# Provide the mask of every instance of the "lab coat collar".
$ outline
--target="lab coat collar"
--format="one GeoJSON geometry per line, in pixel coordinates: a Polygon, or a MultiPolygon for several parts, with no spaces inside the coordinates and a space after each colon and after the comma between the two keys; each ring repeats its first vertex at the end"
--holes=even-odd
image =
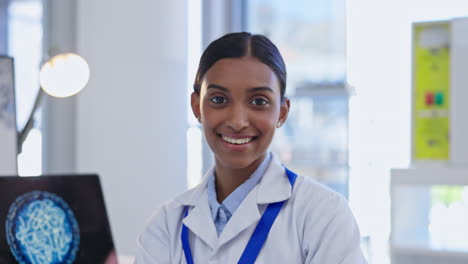
{"type": "Polygon", "coordinates": [[[217,243],[218,237],[216,229],[211,213],[210,206],[208,201],[207,184],[208,177],[214,168],[212,168],[207,173],[200,184],[194,188],[184,193],[175,199],[183,205],[192,207],[187,216],[183,219],[183,223],[198,237],[208,245],[212,250],[215,249],[217,243]]]}
{"type": "Polygon", "coordinates": [[[272,153],[272,159],[267,169],[260,182],[246,197],[229,221],[218,239],[216,231],[210,210],[207,192],[207,184],[208,176],[214,168],[210,169],[205,176],[203,180],[198,186],[175,199],[184,205],[195,206],[185,218],[183,222],[191,231],[213,249],[219,248],[224,244],[228,242],[244,230],[259,220],[261,216],[259,209],[258,204],[267,204],[287,200],[291,195],[291,186],[284,169],[278,157],[272,153]]]}
{"type": "MultiPolygon", "coordinates": [[[[285,169],[276,154],[271,153],[272,157],[267,169],[260,182],[251,192],[256,192],[256,202],[259,204],[267,204],[287,200],[291,195],[291,191],[292,189],[288,178],[285,172],[285,169]]],[[[205,175],[201,183],[194,188],[182,194],[175,199],[183,205],[195,206],[200,203],[201,197],[205,194],[207,190],[208,176],[213,173],[214,167],[212,167],[205,175]]]]}
{"type": "Polygon", "coordinates": [[[235,237],[240,233],[249,227],[254,224],[259,220],[261,216],[259,210],[256,200],[256,188],[254,188],[244,199],[225,226],[219,237],[218,244],[218,248],[225,244],[235,237]]]}
{"type": "Polygon", "coordinates": [[[292,193],[292,188],[284,168],[281,162],[276,154],[272,153],[272,158],[269,166],[264,176],[258,185],[257,196],[257,204],[266,204],[283,201],[289,199],[292,193]]]}
{"type": "Polygon", "coordinates": [[[291,195],[291,185],[285,171],[278,157],[272,153],[272,158],[268,167],[259,184],[247,195],[229,221],[220,235],[217,246],[218,249],[222,248],[221,246],[227,243],[243,231],[253,225],[258,223],[261,217],[261,213],[259,209],[259,204],[267,204],[287,200],[291,195]]]}

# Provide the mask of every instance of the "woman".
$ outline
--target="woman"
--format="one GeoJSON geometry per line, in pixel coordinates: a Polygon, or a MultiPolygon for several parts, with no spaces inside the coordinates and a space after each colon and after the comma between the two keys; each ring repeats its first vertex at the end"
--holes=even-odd
{"type": "Polygon", "coordinates": [[[224,36],[210,44],[201,57],[191,99],[193,113],[201,124],[207,142],[214,154],[216,164],[207,174],[201,184],[167,203],[152,216],[140,238],[136,259],[137,264],[152,263],[310,263],[330,264],[335,263],[365,263],[360,247],[360,237],[358,228],[344,198],[306,177],[299,176],[283,167],[277,156],[268,151],[276,129],[286,122],[291,101],[285,97],[286,73],[284,61],[275,45],[264,36],[245,33],[233,33],[224,36]]]}

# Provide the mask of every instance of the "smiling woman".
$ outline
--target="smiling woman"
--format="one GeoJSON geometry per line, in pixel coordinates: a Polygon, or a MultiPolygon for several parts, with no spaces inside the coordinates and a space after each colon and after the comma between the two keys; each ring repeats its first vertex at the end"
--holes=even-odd
{"type": "Polygon", "coordinates": [[[199,185],[166,204],[151,218],[139,241],[136,263],[271,263],[365,263],[360,247],[359,230],[344,198],[307,177],[299,176],[284,167],[276,155],[268,151],[276,130],[287,120],[290,103],[289,99],[285,97],[286,69],[281,55],[275,45],[266,37],[243,32],[229,34],[211,43],[201,57],[191,99],[193,113],[201,124],[207,142],[215,157],[215,166],[207,172],[205,179],[199,185]]]}
{"type": "MultiPolygon", "coordinates": [[[[195,116],[200,117],[203,129],[207,142],[214,154],[216,162],[217,188],[219,192],[227,195],[246,180],[266,157],[268,147],[271,143],[277,124],[280,124],[286,120],[289,107],[289,99],[281,100],[280,84],[274,72],[267,66],[251,55],[247,55],[241,58],[226,58],[218,61],[208,70],[203,78],[200,93],[194,92],[192,96],[192,106],[195,116]]],[[[217,200],[224,200],[224,195],[217,200]]]]}

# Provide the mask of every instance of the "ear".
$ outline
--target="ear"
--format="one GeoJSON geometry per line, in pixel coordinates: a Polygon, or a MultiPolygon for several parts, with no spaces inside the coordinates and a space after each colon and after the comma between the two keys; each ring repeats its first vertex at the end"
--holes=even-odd
{"type": "Polygon", "coordinates": [[[194,115],[197,119],[201,117],[200,100],[200,96],[198,93],[194,92],[192,92],[191,97],[191,104],[192,110],[194,115]]]}
{"type": "Polygon", "coordinates": [[[282,124],[284,124],[286,121],[287,120],[290,107],[290,102],[289,98],[285,97],[284,97],[283,101],[281,104],[280,109],[280,113],[278,122],[279,122],[282,124]]]}

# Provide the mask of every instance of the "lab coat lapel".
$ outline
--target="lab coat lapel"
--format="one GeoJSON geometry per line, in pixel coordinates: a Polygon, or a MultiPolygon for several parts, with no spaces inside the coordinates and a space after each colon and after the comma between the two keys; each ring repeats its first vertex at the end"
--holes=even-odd
{"type": "Polygon", "coordinates": [[[207,181],[210,170],[199,185],[193,189],[175,199],[186,206],[191,206],[188,215],[183,220],[183,222],[194,235],[198,237],[212,249],[215,248],[218,238],[211,212],[207,192],[207,181]]]}
{"type": "Polygon", "coordinates": [[[183,222],[194,235],[198,237],[204,242],[212,249],[214,249],[216,245],[218,239],[216,230],[213,219],[211,215],[211,212],[207,197],[207,195],[202,195],[197,203],[193,209],[189,211],[188,215],[184,218],[183,222]]]}
{"type": "Polygon", "coordinates": [[[217,247],[219,248],[223,245],[228,242],[235,237],[244,230],[249,227],[253,224],[257,223],[261,216],[257,205],[256,192],[257,187],[255,187],[245,198],[234,213],[228,222],[223,230],[220,235],[219,240],[217,247]]]}
{"type": "Polygon", "coordinates": [[[261,181],[258,185],[257,202],[259,204],[267,204],[277,202],[284,201],[290,198],[292,193],[292,188],[287,175],[283,166],[281,162],[277,156],[272,152],[272,159],[268,168],[264,176],[261,181]]]}
{"type": "Polygon", "coordinates": [[[235,237],[247,228],[254,224],[256,225],[261,217],[259,209],[259,204],[267,204],[287,200],[291,195],[291,186],[284,169],[278,157],[272,153],[272,159],[265,173],[260,182],[246,197],[232,216],[221,234],[217,247],[220,247],[235,237]]]}
{"type": "Polygon", "coordinates": [[[259,204],[267,204],[287,200],[291,195],[291,187],[284,168],[276,155],[272,152],[272,159],[261,181],[246,197],[232,216],[218,239],[208,200],[207,189],[207,176],[212,173],[213,167],[205,176],[203,182],[193,189],[175,199],[185,205],[191,206],[189,213],[182,222],[190,229],[192,233],[198,237],[212,249],[219,248],[234,238],[247,228],[254,224],[256,225],[261,217],[259,209],[259,204]]]}

